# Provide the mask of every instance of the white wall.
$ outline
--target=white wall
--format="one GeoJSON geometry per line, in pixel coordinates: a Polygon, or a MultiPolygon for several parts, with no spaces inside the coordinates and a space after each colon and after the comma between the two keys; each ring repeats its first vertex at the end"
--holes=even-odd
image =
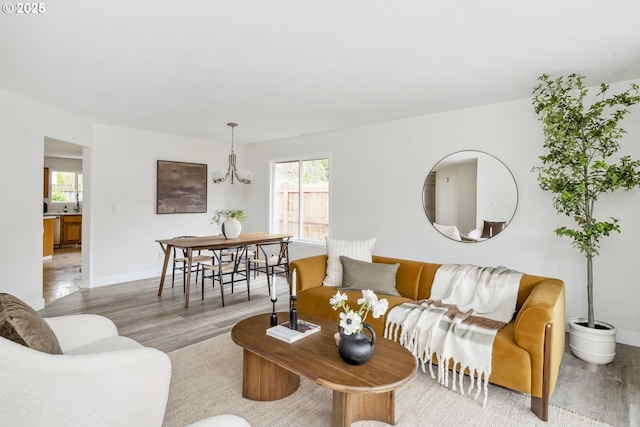
{"type": "MultiPolygon", "coordinates": [[[[208,183],[207,213],[171,214],[156,214],[156,182],[157,160],[166,160],[208,164],[208,171],[227,168],[229,147],[227,142],[213,142],[205,140],[99,125],[94,126],[94,143],[91,152],[91,184],[89,190],[91,197],[90,215],[91,219],[91,287],[157,276],[161,273],[162,262],[160,245],[154,240],[170,238],[181,235],[213,235],[219,233],[219,226],[210,223],[213,211],[222,208],[242,208],[244,201],[244,186],[240,184],[218,184],[208,183]]],[[[237,154],[242,159],[242,148],[237,154]]]]}
{"type": "Polygon", "coordinates": [[[0,144],[2,151],[0,158],[0,180],[4,183],[0,233],[3,238],[3,243],[0,247],[0,269],[1,273],[0,292],[11,293],[36,308],[42,308],[44,304],[42,293],[42,217],[44,146],[44,140],[46,136],[83,145],[91,145],[91,124],[87,120],[61,112],[4,91],[0,89],[0,144]]]}
{"type": "Polygon", "coordinates": [[[509,221],[517,208],[517,187],[508,169],[501,164],[497,165],[494,158],[478,158],[477,217],[475,220],[477,226],[482,226],[484,220],[495,221],[509,221]]]}
{"type": "Polygon", "coordinates": [[[476,215],[478,203],[476,190],[480,182],[478,178],[478,165],[476,160],[447,165],[437,170],[435,190],[436,196],[436,207],[435,222],[444,225],[456,225],[460,233],[465,235],[477,227],[476,215]]]}
{"type": "MultiPolygon", "coordinates": [[[[333,237],[345,239],[377,238],[375,254],[441,263],[470,263],[488,266],[504,265],[527,273],[560,278],[565,281],[567,297],[567,317],[586,314],[586,268],[584,258],[572,247],[569,239],[557,237],[553,230],[569,221],[555,214],[549,194],[540,190],[531,168],[538,164],[543,142],[542,128],[534,113],[529,99],[518,101],[331,132],[253,145],[246,148],[248,167],[256,172],[254,183],[247,191],[246,208],[256,228],[268,228],[267,216],[259,214],[268,210],[269,177],[269,160],[310,153],[330,151],[332,156],[331,171],[331,233],[333,237]],[[422,206],[422,188],[429,170],[447,154],[466,149],[486,151],[504,162],[514,175],[519,193],[518,207],[512,222],[504,232],[485,242],[473,244],[458,243],[441,236],[428,222],[422,206]]],[[[601,256],[595,260],[596,317],[613,323],[619,328],[618,341],[640,345],[640,313],[636,308],[640,295],[640,277],[635,270],[637,243],[640,239],[640,190],[632,190],[604,198],[596,213],[603,218],[614,216],[620,219],[623,233],[610,236],[602,245],[601,256]]],[[[628,132],[624,142],[624,153],[640,159],[640,109],[636,107],[623,124],[628,132]]],[[[324,248],[294,247],[292,257],[324,252],[324,248]]],[[[627,85],[612,85],[613,91],[625,90],[627,85]]]]}

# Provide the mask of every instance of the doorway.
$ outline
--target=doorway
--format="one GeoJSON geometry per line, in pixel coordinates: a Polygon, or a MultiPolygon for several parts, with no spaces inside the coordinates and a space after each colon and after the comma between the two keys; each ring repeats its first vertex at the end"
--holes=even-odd
{"type": "MultiPolygon", "coordinates": [[[[44,137],[44,166],[49,175],[45,179],[45,201],[48,212],[44,215],[56,215],[60,218],[68,214],[74,214],[73,221],[79,221],[83,219],[82,207],[86,189],[76,186],[70,194],[75,199],[71,202],[64,198],[69,196],[62,186],[52,181],[57,176],[62,174],[53,171],[60,171],[81,177],[84,171],[83,146],[50,138],[44,137]],[[55,188],[60,191],[53,191],[55,183],[55,188]]],[[[46,305],[57,299],[78,291],[83,287],[83,265],[82,240],[65,242],[64,227],[59,225],[63,222],[56,220],[56,224],[59,228],[54,231],[54,249],[52,257],[43,261],[43,295],[46,305]]],[[[81,235],[82,226],[77,227],[81,223],[75,223],[76,236],[81,235]]]]}

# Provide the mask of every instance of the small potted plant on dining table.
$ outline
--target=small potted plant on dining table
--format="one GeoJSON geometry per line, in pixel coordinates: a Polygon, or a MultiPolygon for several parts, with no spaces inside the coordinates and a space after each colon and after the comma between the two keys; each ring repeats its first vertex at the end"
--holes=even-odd
{"type": "Polygon", "coordinates": [[[221,226],[221,230],[226,239],[231,239],[236,238],[240,235],[242,227],[241,223],[245,221],[246,215],[242,209],[221,209],[215,211],[211,221],[221,226]]]}

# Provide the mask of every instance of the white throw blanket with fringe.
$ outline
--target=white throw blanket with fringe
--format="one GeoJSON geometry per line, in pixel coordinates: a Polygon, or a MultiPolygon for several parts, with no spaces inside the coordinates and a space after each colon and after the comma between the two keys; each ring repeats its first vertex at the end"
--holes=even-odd
{"type": "Polygon", "coordinates": [[[405,303],[393,308],[386,318],[385,337],[399,342],[413,353],[421,363],[422,371],[427,363],[431,376],[435,378],[431,359],[435,354],[438,366],[438,382],[449,387],[449,361],[453,362],[452,390],[460,389],[460,393],[465,394],[462,372],[469,368],[470,376],[469,395],[475,387],[475,400],[484,390],[483,407],[487,402],[488,381],[491,371],[492,348],[496,333],[512,319],[516,305],[521,273],[502,267],[480,267],[468,265],[444,264],[437,270],[432,287],[430,299],[413,303],[405,303]],[[459,382],[456,386],[456,366],[460,366],[459,382]],[[477,384],[473,374],[477,375],[477,384]]]}

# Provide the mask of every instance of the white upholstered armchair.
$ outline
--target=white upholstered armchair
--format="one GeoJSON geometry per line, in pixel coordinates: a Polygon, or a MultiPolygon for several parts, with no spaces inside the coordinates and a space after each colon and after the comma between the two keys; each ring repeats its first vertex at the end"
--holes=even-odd
{"type": "Polygon", "coordinates": [[[63,354],[50,354],[29,348],[5,338],[0,338],[0,425],[15,426],[161,426],[166,408],[171,375],[171,362],[166,354],[156,349],[144,347],[135,341],[119,335],[115,325],[107,317],[84,314],[45,319],[55,334],[63,354]]]}

